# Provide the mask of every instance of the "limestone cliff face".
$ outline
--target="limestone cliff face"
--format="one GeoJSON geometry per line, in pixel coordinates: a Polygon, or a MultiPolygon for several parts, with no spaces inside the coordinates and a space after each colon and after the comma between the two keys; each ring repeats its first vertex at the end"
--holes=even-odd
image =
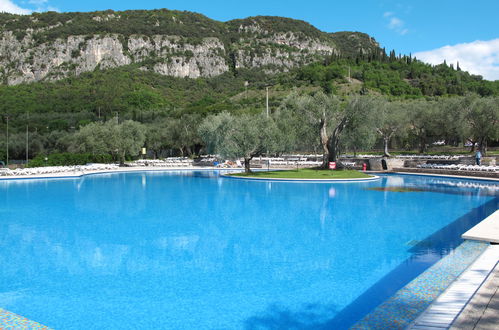
{"type": "Polygon", "coordinates": [[[0,79],[9,85],[42,80],[54,80],[63,78],[73,74],[78,75],[84,72],[92,71],[98,68],[103,69],[144,62],[152,59],[155,63],[152,69],[156,72],[164,75],[195,78],[216,76],[229,70],[226,60],[224,45],[217,38],[204,38],[200,44],[195,45],[183,43],[182,38],[174,36],[133,36],[125,41],[126,49],[123,44],[122,36],[113,34],[105,36],[71,36],[65,39],[57,39],[53,42],[35,45],[30,35],[19,41],[9,32],[5,32],[0,39],[0,69],[0,79]]]}
{"type": "Polygon", "coordinates": [[[154,72],[169,76],[194,78],[203,77],[211,77],[219,75],[229,70],[225,55],[226,53],[224,45],[218,38],[203,38],[199,44],[190,44],[185,42],[181,37],[175,36],[168,36],[156,35],[150,38],[145,36],[132,36],[128,41],[128,49],[131,60],[136,63],[142,62],[152,58],[156,62],[152,68],[154,72]]]}
{"type": "MultiPolygon", "coordinates": [[[[90,71],[134,64],[145,70],[149,70],[163,75],[192,78],[217,76],[231,70],[246,68],[259,68],[269,73],[275,73],[313,62],[335,53],[340,53],[344,50],[331,35],[320,31],[304,22],[272,17],[258,17],[224,23],[214,21],[197,14],[162,10],[113,13],[106,12],[61,14],[55,13],[37,14],[26,16],[0,14],[0,83],[11,85],[44,80],[56,80],[90,71]]],[[[375,48],[379,46],[373,40],[375,48]]],[[[364,44],[355,47],[364,48],[364,44]]]]}
{"type": "Polygon", "coordinates": [[[280,71],[286,71],[291,68],[312,62],[337,52],[336,45],[332,42],[325,42],[313,37],[307,37],[300,33],[288,32],[280,32],[272,33],[271,31],[265,30],[257,24],[247,26],[239,26],[239,32],[243,35],[232,47],[236,49],[235,64],[236,68],[259,68],[263,67],[267,72],[272,73],[280,71]]]}

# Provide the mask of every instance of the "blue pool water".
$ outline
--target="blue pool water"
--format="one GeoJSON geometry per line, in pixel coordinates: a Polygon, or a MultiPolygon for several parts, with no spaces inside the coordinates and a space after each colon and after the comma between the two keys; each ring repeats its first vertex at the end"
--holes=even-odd
{"type": "Polygon", "coordinates": [[[387,175],[376,181],[351,183],[300,183],[247,181],[220,177],[218,172],[186,171],[182,172],[150,172],[92,175],[74,179],[48,179],[0,181],[0,307],[57,329],[191,329],[344,328],[353,324],[419,274],[457,247],[462,233],[498,208],[497,184],[487,182],[404,175],[387,175]],[[420,191],[404,192],[380,191],[368,189],[391,186],[413,187],[420,191]]]}

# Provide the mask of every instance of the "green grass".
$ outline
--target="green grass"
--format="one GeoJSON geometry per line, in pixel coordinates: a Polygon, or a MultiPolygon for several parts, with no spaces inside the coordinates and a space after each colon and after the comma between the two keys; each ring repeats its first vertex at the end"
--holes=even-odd
{"type": "Polygon", "coordinates": [[[268,171],[261,171],[249,173],[236,173],[230,175],[241,177],[264,178],[287,179],[347,179],[368,178],[373,176],[358,171],[352,170],[334,170],[312,169],[300,169],[296,170],[268,171]]]}

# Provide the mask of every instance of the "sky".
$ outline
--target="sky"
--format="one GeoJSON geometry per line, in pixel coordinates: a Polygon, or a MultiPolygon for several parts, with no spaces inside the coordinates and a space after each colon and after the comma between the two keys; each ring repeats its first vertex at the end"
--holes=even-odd
{"type": "Polygon", "coordinates": [[[0,0],[0,11],[25,14],[50,10],[63,12],[74,11],[91,11],[111,9],[115,10],[164,8],[197,12],[216,20],[223,21],[260,15],[283,16],[306,21],[323,31],[329,32],[344,31],[356,31],[368,33],[388,50],[395,49],[397,53],[411,54],[424,61],[433,64],[441,64],[445,58],[448,64],[458,62],[461,68],[475,74],[479,74],[490,80],[499,80],[499,0],[425,0],[411,1],[381,0],[377,1],[361,0],[250,0],[246,1],[214,0],[146,0],[139,1],[121,0],[90,0],[80,1],[58,0],[0,0]]]}

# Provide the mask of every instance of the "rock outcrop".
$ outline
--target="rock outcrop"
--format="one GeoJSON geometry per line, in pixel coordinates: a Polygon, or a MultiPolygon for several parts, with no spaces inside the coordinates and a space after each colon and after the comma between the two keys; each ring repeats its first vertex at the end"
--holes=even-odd
{"type": "MultiPolygon", "coordinates": [[[[48,13],[25,16],[0,14],[0,82],[11,85],[44,80],[56,80],[90,71],[134,64],[145,70],[150,70],[163,75],[192,78],[217,76],[231,70],[260,68],[269,74],[284,71],[321,59],[332,54],[339,54],[345,49],[345,45],[339,45],[332,34],[321,32],[305,22],[273,17],[258,17],[224,23],[214,21],[197,14],[162,10],[162,11],[105,12],[64,14],[48,13]],[[144,23],[140,28],[126,25],[128,21],[144,23]]],[[[370,44],[360,43],[356,47],[365,52],[379,49],[378,44],[372,39],[370,44]]]]}

